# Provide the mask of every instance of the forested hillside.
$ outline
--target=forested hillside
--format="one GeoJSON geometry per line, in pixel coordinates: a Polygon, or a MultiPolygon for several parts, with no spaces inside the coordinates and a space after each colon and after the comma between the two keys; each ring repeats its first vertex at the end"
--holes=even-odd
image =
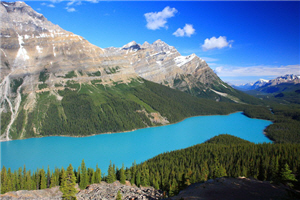
{"type": "MultiPolygon", "coordinates": [[[[177,90],[148,81],[141,79],[134,79],[129,84],[117,83],[112,86],[106,86],[94,81],[89,84],[80,84],[69,81],[64,90],[58,90],[58,94],[47,92],[47,91],[39,93],[36,103],[36,109],[28,110],[24,110],[24,100],[21,109],[15,121],[12,125],[10,133],[13,139],[58,135],[82,136],[110,132],[118,132],[158,125],[177,122],[187,117],[199,115],[224,114],[228,114],[239,109],[236,104],[232,103],[216,102],[212,100],[198,98],[177,90]]],[[[2,130],[5,130],[10,120],[10,112],[1,114],[2,130]]],[[[24,95],[24,99],[29,98],[24,95]]]]}
{"type": "MultiPolygon", "coordinates": [[[[94,183],[98,183],[102,180],[111,183],[117,180],[124,184],[126,179],[137,186],[152,186],[167,192],[168,196],[173,196],[190,184],[207,180],[213,178],[226,176],[229,177],[240,177],[238,176],[252,177],[261,180],[271,181],[274,183],[283,183],[295,188],[299,187],[294,175],[297,175],[299,181],[300,163],[300,144],[272,144],[268,143],[260,144],[254,144],[233,136],[227,135],[221,135],[211,139],[205,143],[184,149],[161,154],[153,158],[138,165],[134,163],[132,167],[128,168],[116,168],[114,164],[110,164],[107,175],[101,177],[101,170],[96,165],[96,169],[86,167],[83,160],[80,167],[74,169],[74,173],[76,177],[76,181],[82,189],[88,185],[94,183]]],[[[1,171],[1,193],[14,190],[25,190],[41,189],[54,186],[59,185],[63,182],[62,176],[65,172],[64,168],[60,169],[50,170],[39,169],[33,172],[26,170],[26,165],[25,167],[13,172],[9,169],[3,167],[1,171]]]]}

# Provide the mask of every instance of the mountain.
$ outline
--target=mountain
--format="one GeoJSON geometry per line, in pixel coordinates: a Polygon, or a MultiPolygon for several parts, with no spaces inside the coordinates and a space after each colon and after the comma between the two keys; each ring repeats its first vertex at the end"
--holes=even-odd
{"type": "Polygon", "coordinates": [[[235,90],[230,86],[222,81],[213,71],[204,60],[193,54],[187,56],[183,56],[173,47],[160,40],[158,40],[151,44],[145,41],[142,45],[133,41],[119,48],[113,47],[103,49],[108,56],[114,56],[123,57],[127,59],[134,69],[135,72],[142,78],[191,94],[198,97],[202,97],[219,101],[241,102],[246,101],[248,102],[254,99],[248,100],[244,95],[235,90]]]}
{"type": "Polygon", "coordinates": [[[133,41],[121,47],[100,48],[90,43],[82,37],[67,31],[52,23],[23,2],[1,2],[0,5],[1,71],[0,77],[1,131],[0,139],[4,140],[62,134],[78,136],[109,132],[125,131],[150,126],[172,123],[194,115],[224,113],[235,110],[232,106],[228,109],[223,105],[197,98],[192,98],[188,93],[198,97],[203,97],[217,101],[236,102],[240,103],[259,102],[258,100],[236,90],[225,83],[215,74],[205,61],[193,54],[189,56],[183,56],[173,47],[160,40],[158,40],[151,44],[147,42],[141,45],[133,41]]]}
{"type": "Polygon", "coordinates": [[[232,86],[235,88],[253,96],[264,100],[269,100],[274,101],[278,103],[282,103],[286,104],[293,103],[299,104],[300,102],[300,76],[291,74],[286,74],[288,75],[281,76],[271,80],[267,80],[261,79],[260,80],[256,82],[251,84],[251,83],[238,86],[232,86]]]}
{"type": "Polygon", "coordinates": [[[248,83],[240,85],[233,85],[234,88],[244,91],[250,90],[265,91],[268,93],[273,93],[272,91],[276,92],[275,91],[271,89],[267,90],[269,89],[266,90],[266,88],[272,88],[273,86],[277,86],[282,84],[286,84],[295,85],[300,83],[300,76],[295,75],[291,74],[286,74],[288,75],[281,76],[271,80],[260,79],[254,83],[248,83]]]}

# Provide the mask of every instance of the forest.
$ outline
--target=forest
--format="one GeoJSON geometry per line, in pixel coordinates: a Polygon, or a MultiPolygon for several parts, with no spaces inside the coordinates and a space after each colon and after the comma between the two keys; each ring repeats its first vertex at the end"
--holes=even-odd
{"type": "MultiPolygon", "coordinates": [[[[30,110],[23,110],[24,102],[21,104],[19,113],[10,131],[10,135],[13,139],[26,138],[59,135],[82,136],[111,132],[118,132],[129,131],[135,129],[161,125],[160,123],[151,121],[149,113],[158,113],[172,123],[178,122],[189,117],[203,115],[229,114],[238,111],[242,111],[247,117],[270,120],[274,123],[265,130],[267,136],[276,143],[300,143],[300,135],[299,131],[300,125],[300,108],[299,104],[279,104],[273,101],[261,100],[235,90],[231,91],[223,89],[223,92],[231,93],[238,96],[242,101],[247,103],[236,103],[221,99],[219,103],[211,99],[195,97],[187,93],[172,89],[168,87],[142,79],[132,80],[130,84],[116,83],[112,86],[106,86],[97,82],[102,80],[95,80],[88,84],[80,84],[68,81],[64,90],[58,90],[58,94],[62,97],[62,100],[57,100],[56,96],[52,95],[48,92],[43,92],[39,93],[37,98],[36,109],[30,110]]],[[[1,131],[4,131],[10,119],[11,112],[1,114],[1,131]]],[[[43,83],[39,85],[43,87],[44,81],[48,78],[46,70],[40,73],[39,80],[43,83]]],[[[14,82],[18,85],[21,80],[14,82]]],[[[70,72],[70,76],[73,76],[74,72],[70,72]]],[[[22,99],[26,99],[26,94],[22,99]]]]}
{"type": "MultiPolygon", "coordinates": [[[[299,190],[300,154],[300,144],[272,144],[268,143],[258,144],[254,144],[231,135],[222,134],[211,139],[204,143],[200,144],[184,149],[161,154],[140,164],[133,163],[132,167],[128,168],[123,167],[119,168],[110,162],[107,174],[101,172],[100,168],[87,168],[83,159],[81,166],[71,172],[74,176],[74,183],[78,183],[79,187],[83,190],[88,185],[104,181],[111,183],[118,179],[123,184],[127,181],[138,186],[152,186],[163,191],[169,196],[175,195],[181,190],[193,183],[206,181],[206,180],[219,177],[251,177],[265,181],[270,181],[275,184],[282,183],[299,190]]],[[[1,171],[1,193],[19,190],[32,190],[48,188],[64,184],[66,171],[64,168],[48,169],[39,169],[35,171],[26,170],[26,166],[22,167],[12,172],[10,168],[6,169],[4,165],[1,171]]]]}

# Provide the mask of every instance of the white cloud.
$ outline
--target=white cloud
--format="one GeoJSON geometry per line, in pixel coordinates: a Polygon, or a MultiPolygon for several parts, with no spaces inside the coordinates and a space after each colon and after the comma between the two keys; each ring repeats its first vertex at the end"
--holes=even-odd
{"type": "Polygon", "coordinates": [[[75,2],[76,1],[71,1],[67,3],[67,6],[70,6],[74,4],[75,2]]]}
{"type": "Polygon", "coordinates": [[[186,36],[189,37],[195,33],[195,28],[194,30],[193,25],[189,24],[185,24],[185,27],[183,29],[179,28],[172,34],[175,35],[177,37],[182,37],[186,36]]]}
{"type": "Polygon", "coordinates": [[[257,66],[244,67],[228,66],[222,66],[216,67],[215,71],[219,76],[224,77],[232,77],[253,76],[261,76],[259,77],[266,76],[281,76],[287,74],[292,74],[299,75],[300,73],[300,65],[296,65],[278,66],[270,66],[261,65],[257,66]]]}
{"type": "Polygon", "coordinates": [[[66,7],[65,9],[69,12],[75,12],[77,10],[74,8],[66,7]]]}
{"type": "Polygon", "coordinates": [[[85,1],[93,3],[97,3],[101,0],[87,0],[85,1]]]}
{"type": "Polygon", "coordinates": [[[145,13],[144,15],[146,19],[147,23],[146,27],[151,30],[154,30],[159,29],[162,27],[167,29],[169,27],[165,24],[167,23],[167,19],[173,17],[177,11],[175,8],[171,8],[168,6],[163,9],[163,10],[159,12],[155,12],[145,13]]]}
{"type": "Polygon", "coordinates": [[[50,4],[46,6],[53,8],[56,7],[52,4],[50,4]]]}
{"type": "Polygon", "coordinates": [[[172,34],[175,35],[177,37],[183,37],[185,35],[185,31],[183,29],[179,28],[172,34]]]}
{"type": "Polygon", "coordinates": [[[232,47],[232,44],[233,40],[229,41],[226,40],[228,39],[224,36],[220,36],[219,38],[213,37],[209,39],[205,39],[204,44],[202,46],[203,50],[205,51],[217,48],[220,49],[228,46],[231,47],[232,47]]]}

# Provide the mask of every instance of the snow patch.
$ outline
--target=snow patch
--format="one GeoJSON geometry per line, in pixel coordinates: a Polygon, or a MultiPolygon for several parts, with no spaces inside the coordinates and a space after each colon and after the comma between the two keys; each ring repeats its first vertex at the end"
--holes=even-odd
{"type": "Polygon", "coordinates": [[[4,55],[6,58],[7,56],[3,49],[0,50],[4,53],[4,55]]]}
{"type": "Polygon", "coordinates": [[[54,43],[53,45],[53,54],[55,58],[56,56],[54,43]]]}
{"type": "Polygon", "coordinates": [[[269,80],[261,79],[258,80],[261,82],[269,82],[269,80]]]}
{"type": "Polygon", "coordinates": [[[162,61],[156,61],[157,64],[162,65],[162,61]]]}
{"type": "Polygon", "coordinates": [[[29,39],[31,37],[28,35],[24,35],[24,39],[29,39]]]}
{"type": "Polygon", "coordinates": [[[222,82],[222,86],[226,88],[227,88],[223,83],[222,82]]]}
{"type": "Polygon", "coordinates": [[[38,46],[36,46],[36,51],[37,49],[38,53],[42,53],[43,48],[42,48],[38,46]]]}
{"type": "Polygon", "coordinates": [[[194,57],[195,59],[195,56],[197,55],[193,54],[189,56],[179,56],[175,58],[174,59],[175,62],[178,67],[180,67],[191,61],[194,57]]]}
{"type": "Polygon", "coordinates": [[[29,57],[26,50],[23,46],[24,43],[23,38],[24,37],[20,36],[17,32],[18,36],[18,39],[20,48],[19,48],[16,59],[20,59],[27,60],[29,59],[29,57]]]}

